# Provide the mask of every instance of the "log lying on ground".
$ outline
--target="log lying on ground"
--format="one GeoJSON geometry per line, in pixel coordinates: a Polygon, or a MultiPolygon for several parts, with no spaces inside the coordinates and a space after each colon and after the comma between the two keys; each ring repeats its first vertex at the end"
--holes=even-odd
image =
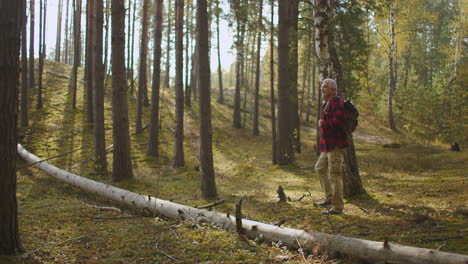
{"type": "MultiPolygon", "coordinates": [[[[276,226],[259,222],[243,219],[242,227],[246,236],[252,239],[269,242],[277,242],[281,240],[281,244],[292,248],[317,249],[328,252],[338,252],[345,255],[365,260],[374,263],[412,263],[417,264],[421,263],[436,264],[468,264],[468,256],[428,249],[405,246],[391,243],[386,243],[335,235],[312,231],[301,230],[276,226]]],[[[55,177],[60,180],[80,188],[84,190],[130,206],[136,208],[151,212],[156,215],[163,216],[174,219],[188,220],[209,223],[231,232],[236,232],[236,224],[235,217],[182,205],[168,201],[159,199],[145,195],[135,193],[81,177],[63,170],[45,162],[38,162],[40,159],[26,150],[18,144],[18,155],[31,164],[37,162],[34,166],[55,177]]]]}

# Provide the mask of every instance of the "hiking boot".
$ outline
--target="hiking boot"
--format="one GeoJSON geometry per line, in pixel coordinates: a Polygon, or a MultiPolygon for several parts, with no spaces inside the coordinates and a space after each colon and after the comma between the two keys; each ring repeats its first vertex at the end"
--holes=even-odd
{"type": "Polygon", "coordinates": [[[331,202],[329,201],[325,201],[316,205],[319,207],[325,207],[331,205],[331,202]]]}
{"type": "Polygon", "coordinates": [[[323,216],[324,215],[339,215],[342,213],[337,211],[336,211],[332,209],[328,211],[323,211],[321,212],[323,216]]]}

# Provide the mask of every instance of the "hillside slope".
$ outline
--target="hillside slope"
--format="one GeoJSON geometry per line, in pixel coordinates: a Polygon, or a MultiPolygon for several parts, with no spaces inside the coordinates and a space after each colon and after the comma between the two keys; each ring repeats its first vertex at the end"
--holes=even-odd
{"type": "MultiPolygon", "coordinates": [[[[315,205],[322,197],[319,181],[313,170],[316,159],[314,148],[315,137],[314,122],[303,124],[302,138],[303,150],[293,165],[280,167],[271,165],[271,145],[270,120],[263,116],[260,120],[260,137],[252,137],[250,117],[246,116],[246,129],[232,129],[232,109],[228,106],[232,100],[228,95],[227,105],[221,105],[212,100],[214,162],[219,197],[226,201],[213,210],[232,214],[238,199],[243,198],[243,212],[246,218],[269,223],[286,222],[282,225],[375,240],[383,240],[459,253],[468,254],[468,241],[465,237],[467,222],[466,214],[467,188],[466,176],[468,172],[466,152],[454,153],[441,148],[409,142],[406,136],[382,129],[377,118],[367,114],[356,133],[356,146],[362,179],[368,194],[347,200],[343,216],[328,218],[315,205]],[[279,205],[276,191],[280,184],[292,201],[279,205]],[[387,148],[384,143],[398,142],[398,148],[387,148]]],[[[87,205],[122,207],[61,183],[30,167],[18,170],[18,191],[20,230],[24,247],[28,250],[21,261],[28,263],[164,263],[179,261],[185,263],[221,262],[232,263],[269,263],[281,258],[287,263],[304,262],[301,254],[284,250],[278,245],[256,244],[232,234],[198,223],[165,221],[141,215],[124,207],[122,213],[95,208],[87,205]]],[[[198,108],[196,102],[185,113],[185,148],[186,166],[179,169],[172,169],[174,112],[173,89],[164,91],[162,109],[161,156],[157,159],[145,156],[149,131],[131,137],[135,179],[113,184],[118,187],[193,206],[210,203],[202,200],[198,168],[198,108]]],[[[44,108],[40,110],[31,109],[31,127],[21,133],[25,136],[21,141],[25,148],[40,157],[47,158],[73,150],[77,151],[49,161],[53,164],[85,177],[110,183],[110,177],[97,177],[92,170],[92,161],[84,162],[93,156],[92,128],[84,120],[82,86],[79,91],[77,110],[71,111],[68,85],[69,79],[45,72],[44,108]]],[[[106,92],[106,145],[112,145],[110,86],[109,82],[106,92]]],[[[71,67],[47,61],[46,70],[66,75],[71,72],[71,67]]],[[[136,99],[130,95],[130,121],[135,119],[136,99]]],[[[266,95],[261,101],[261,112],[268,116],[268,103],[266,95]]],[[[305,256],[310,263],[322,260],[311,252],[306,252],[305,256]]],[[[148,123],[150,108],[144,108],[144,124],[148,123]]],[[[134,133],[134,120],[129,131],[134,133]]],[[[32,104],[35,92],[30,91],[32,104]]],[[[112,164],[110,152],[107,161],[112,164]]]]}

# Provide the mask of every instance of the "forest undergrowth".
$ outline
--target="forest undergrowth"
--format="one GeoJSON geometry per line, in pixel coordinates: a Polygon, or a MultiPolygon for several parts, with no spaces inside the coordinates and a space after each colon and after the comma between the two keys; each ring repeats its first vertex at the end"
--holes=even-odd
{"type": "MultiPolygon", "coordinates": [[[[274,166],[271,162],[271,143],[270,120],[260,115],[260,137],[252,136],[250,114],[246,115],[246,129],[232,129],[232,98],[228,97],[223,106],[212,99],[213,145],[216,180],[219,198],[226,201],[212,210],[233,214],[238,200],[243,198],[243,213],[246,218],[271,224],[282,222],[282,226],[323,232],[379,241],[384,241],[457,253],[468,254],[467,222],[468,156],[467,151],[451,152],[448,147],[420,144],[410,135],[385,129],[382,122],[362,109],[360,125],[355,134],[355,142],[360,171],[367,194],[347,199],[343,215],[330,217],[321,215],[322,209],[315,205],[323,199],[320,184],[313,169],[316,159],[314,121],[302,124],[302,153],[297,154],[293,166],[274,166]],[[278,203],[277,189],[280,184],[290,199],[287,203],[278,203]]],[[[18,183],[18,206],[21,238],[25,253],[17,258],[0,260],[9,263],[348,263],[359,263],[330,253],[319,255],[315,252],[288,250],[277,244],[260,244],[205,224],[175,221],[151,216],[109,201],[60,182],[19,160],[18,183]],[[122,211],[106,210],[97,207],[115,207],[122,211]]],[[[196,100],[185,112],[185,147],[186,167],[172,169],[174,113],[173,89],[165,90],[162,103],[161,156],[157,159],[146,156],[148,137],[148,131],[134,136],[134,122],[136,111],[136,95],[130,95],[130,130],[134,179],[112,184],[109,176],[98,176],[93,173],[92,161],[87,161],[93,154],[92,126],[86,124],[83,102],[83,85],[79,85],[77,110],[71,110],[71,98],[68,87],[69,80],[49,73],[44,73],[44,108],[40,110],[31,108],[30,129],[21,130],[21,142],[27,150],[44,159],[74,150],[78,151],[47,161],[57,166],[81,176],[108,183],[121,188],[191,206],[199,206],[212,202],[202,200],[198,167],[198,106],[196,100]]],[[[106,93],[106,146],[112,145],[111,90],[108,82],[106,93]]],[[[45,70],[70,76],[71,67],[47,61],[45,70]]],[[[270,115],[266,89],[261,100],[260,114],[270,115]]],[[[149,123],[149,106],[144,111],[144,124],[149,123]]],[[[30,104],[34,105],[35,95],[31,92],[30,104]]],[[[112,165],[112,155],[109,151],[108,164],[112,165]]]]}

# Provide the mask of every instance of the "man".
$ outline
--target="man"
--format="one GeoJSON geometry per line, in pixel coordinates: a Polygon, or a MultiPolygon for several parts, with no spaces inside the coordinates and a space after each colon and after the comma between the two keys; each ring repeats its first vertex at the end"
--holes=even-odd
{"type": "Polygon", "coordinates": [[[331,205],[331,209],[321,213],[325,215],[338,215],[342,213],[344,207],[343,200],[343,185],[342,166],[345,149],[349,144],[349,140],[346,135],[345,128],[345,121],[344,102],[337,94],[337,85],[335,80],[331,79],[325,79],[322,83],[321,89],[324,101],[319,122],[320,138],[319,145],[319,149],[321,153],[315,167],[316,172],[319,177],[325,196],[325,201],[317,205],[321,207],[327,207],[331,205]]]}

